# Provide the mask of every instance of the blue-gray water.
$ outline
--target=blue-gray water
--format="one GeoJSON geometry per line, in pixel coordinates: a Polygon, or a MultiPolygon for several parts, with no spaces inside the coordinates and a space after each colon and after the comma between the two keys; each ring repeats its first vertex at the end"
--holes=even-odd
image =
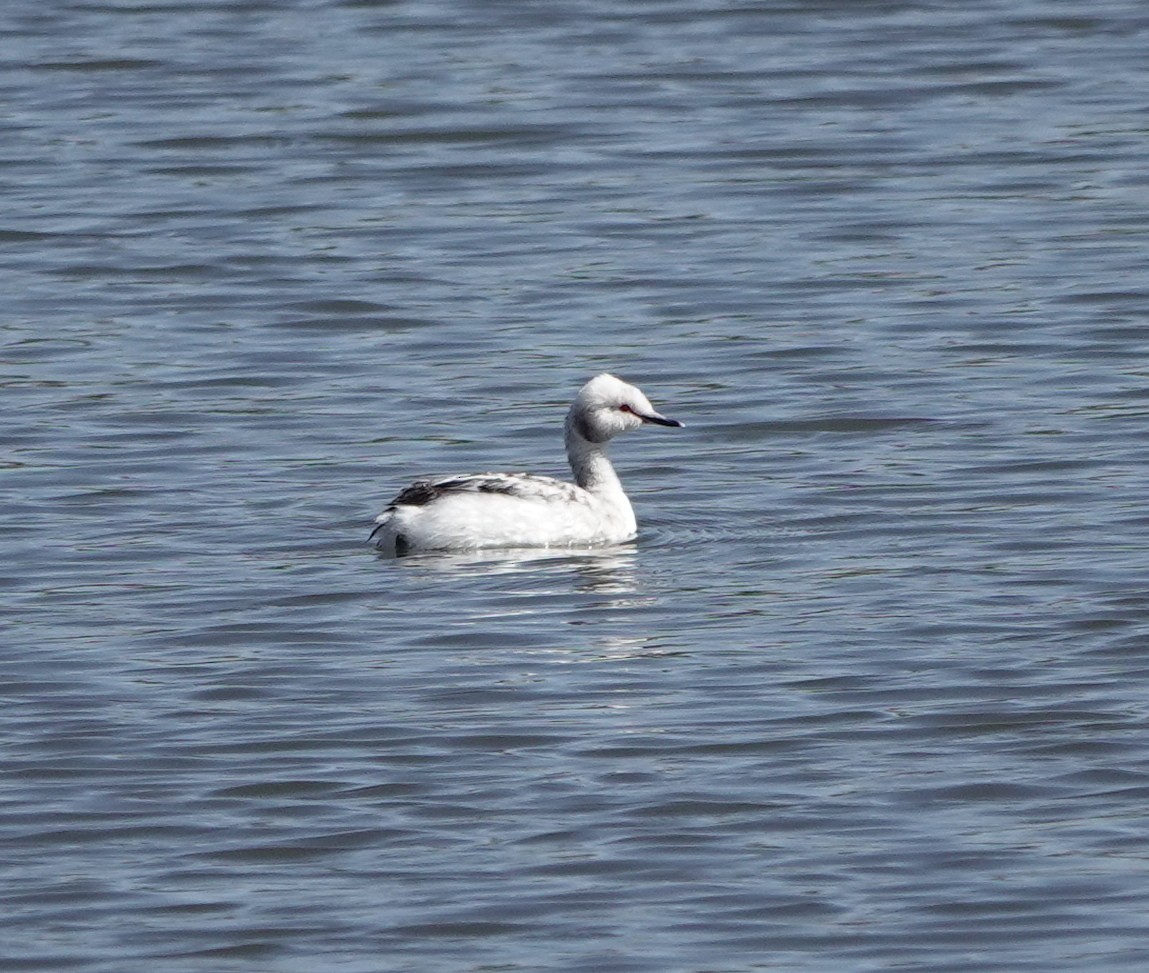
{"type": "Polygon", "coordinates": [[[0,818],[0,966],[14,973],[347,973],[873,971],[1142,971],[1149,962],[1149,235],[1149,15],[1142,0],[919,2],[287,2],[9,0],[0,16],[0,222],[3,592],[0,818]],[[613,552],[379,559],[364,544],[372,516],[414,476],[495,468],[562,472],[561,417],[577,385],[606,368],[635,381],[686,430],[643,430],[613,449],[642,524],[638,543],[613,552]]]}

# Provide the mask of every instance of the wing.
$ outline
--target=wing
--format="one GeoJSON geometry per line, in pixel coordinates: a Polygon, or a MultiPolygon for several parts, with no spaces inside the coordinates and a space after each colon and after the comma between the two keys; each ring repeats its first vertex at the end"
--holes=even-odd
{"type": "Polygon", "coordinates": [[[547,477],[521,473],[483,473],[448,477],[436,480],[419,480],[407,487],[389,504],[388,510],[400,506],[425,506],[443,497],[455,494],[498,494],[541,503],[569,503],[582,501],[584,492],[574,484],[547,477]]]}

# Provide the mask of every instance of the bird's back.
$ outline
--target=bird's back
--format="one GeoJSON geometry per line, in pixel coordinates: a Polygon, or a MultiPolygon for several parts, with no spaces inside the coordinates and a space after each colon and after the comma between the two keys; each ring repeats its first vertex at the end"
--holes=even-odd
{"type": "Polygon", "coordinates": [[[548,477],[522,473],[483,473],[417,481],[401,492],[381,514],[372,539],[381,550],[400,555],[419,550],[463,550],[490,547],[542,547],[616,542],[628,539],[635,533],[634,517],[628,501],[608,503],[576,485],[548,477]]]}

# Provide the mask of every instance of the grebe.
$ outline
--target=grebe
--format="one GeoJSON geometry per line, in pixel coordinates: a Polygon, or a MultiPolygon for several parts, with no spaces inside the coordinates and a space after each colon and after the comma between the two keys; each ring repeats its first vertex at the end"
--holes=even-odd
{"type": "Polygon", "coordinates": [[[380,551],[400,556],[415,551],[603,545],[622,542],[635,537],[637,526],[633,510],[604,448],[615,435],[648,424],[681,428],[683,423],[658,414],[640,389],[604,372],[588,382],[579,391],[567,415],[565,425],[565,444],[575,483],[524,473],[480,473],[417,481],[399,493],[378,518],[370,539],[380,551]]]}

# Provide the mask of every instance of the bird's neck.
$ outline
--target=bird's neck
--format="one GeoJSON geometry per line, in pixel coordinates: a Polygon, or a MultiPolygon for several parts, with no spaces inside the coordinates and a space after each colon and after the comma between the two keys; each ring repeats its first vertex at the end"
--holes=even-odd
{"type": "Polygon", "coordinates": [[[622,486],[611,462],[605,451],[604,444],[590,442],[581,436],[576,429],[568,425],[565,438],[567,454],[576,484],[592,493],[605,494],[622,491],[622,486]]]}

